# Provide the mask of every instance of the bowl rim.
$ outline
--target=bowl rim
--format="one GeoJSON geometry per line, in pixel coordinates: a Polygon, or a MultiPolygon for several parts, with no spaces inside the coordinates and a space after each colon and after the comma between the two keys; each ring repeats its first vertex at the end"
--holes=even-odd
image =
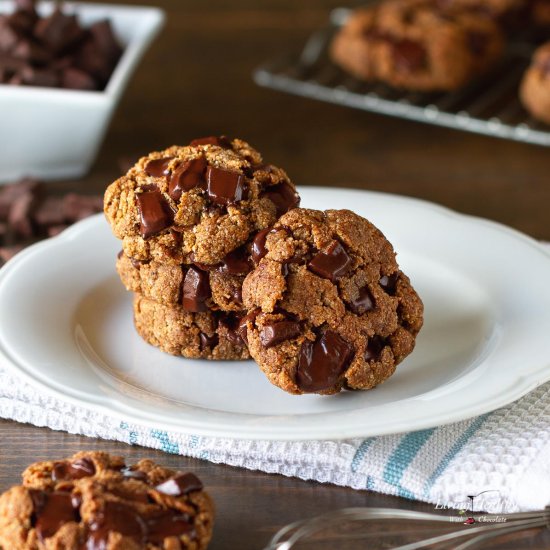
{"type": "MultiPolygon", "coordinates": [[[[127,5],[106,3],[82,2],[63,2],[63,8],[68,12],[78,14],[88,12],[102,12],[102,18],[114,21],[119,13],[132,14],[141,19],[141,25],[140,32],[136,32],[124,46],[124,50],[113,71],[104,89],[91,91],[38,86],[17,86],[0,83],[0,99],[16,95],[18,100],[25,101],[33,101],[38,98],[43,99],[83,102],[98,101],[102,102],[108,100],[114,102],[121,94],[125,85],[146,49],[163,26],[165,19],[165,11],[155,6],[127,5]]],[[[40,1],[37,7],[39,11],[50,12],[57,3],[53,0],[40,1]]],[[[12,12],[13,0],[0,0],[0,14],[12,12]]]]}

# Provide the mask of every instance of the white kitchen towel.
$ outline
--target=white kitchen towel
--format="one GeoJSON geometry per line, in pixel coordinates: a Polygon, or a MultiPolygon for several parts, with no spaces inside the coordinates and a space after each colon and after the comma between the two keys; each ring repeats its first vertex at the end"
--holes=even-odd
{"type": "Polygon", "coordinates": [[[145,427],[114,419],[45,395],[0,367],[0,417],[92,437],[111,439],[220,463],[289,476],[370,490],[433,503],[435,507],[470,510],[473,496],[473,509],[497,513],[542,509],[550,503],[550,383],[546,383],[512,404],[489,414],[450,425],[403,434],[337,441],[278,442],[237,440],[177,434],[145,427]]]}

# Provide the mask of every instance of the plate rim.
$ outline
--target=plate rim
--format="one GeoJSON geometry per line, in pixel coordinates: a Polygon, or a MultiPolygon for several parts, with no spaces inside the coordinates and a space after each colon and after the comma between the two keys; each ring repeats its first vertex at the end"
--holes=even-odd
{"type": "MultiPolygon", "coordinates": [[[[415,418],[412,428],[408,419],[398,422],[372,433],[367,430],[361,430],[361,426],[339,426],[338,430],[317,428],[312,433],[306,434],[299,431],[285,432],[289,427],[269,425],[269,435],[265,436],[266,426],[246,426],[244,433],[238,433],[236,428],[228,429],[221,426],[213,426],[211,421],[206,424],[195,421],[177,419],[169,412],[159,412],[163,419],[151,418],[129,405],[108,396],[99,396],[93,401],[84,401],[74,394],[62,392],[55,386],[49,385],[41,379],[34,377],[27,366],[19,364],[4,348],[4,343],[0,337],[0,361],[11,373],[21,377],[29,384],[62,401],[122,421],[131,421],[152,428],[159,428],[159,423],[173,433],[190,434],[211,437],[221,437],[231,439],[296,441],[315,440],[337,440],[393,434],[420,430],[457,422],[493,411],[518,399],[550,379],[550,359],[528,374],[518,371],[515,381],[510,387],[476,404],[474,412],[438,411],[438,415],[426,415],[421,419],[415,418]]],[[[364,196],[375,195],[391,201],[407,202],[454,218],[491,227],[533,248],[550,261],[550,253],[541,243],[515,229],[494,221],[461,213],[440,205],[421,199],[381,192],[350,188],[307,186],[310,192],[333,192],[359,194],[364,196]]],[[[39,242],[22,251],[0,269],[0,292],[7,276],[37,250],[44,250],[48,247],[62,246],[64,241],[73,241],[99,222],[104,215],[100,213],[72,226],[54,238],[39,242]]],[[[65,386],[69,391],[71,386],[65,386]]]]}

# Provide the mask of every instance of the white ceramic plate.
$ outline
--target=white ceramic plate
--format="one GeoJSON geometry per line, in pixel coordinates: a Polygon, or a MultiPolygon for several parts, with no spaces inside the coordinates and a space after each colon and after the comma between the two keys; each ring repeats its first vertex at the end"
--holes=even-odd
{"type": "Polygon", "coordinates": [[[422,201],[376,193],[309,187],[301,189],[303,206],[314,208],[351,208],[375,222],[398,250],[398,260],[425,302],[425,323],[413,354],[401,364],[393,378],[369,392],[344,392],[336,396],[290,396],[270,384],[253,362],[212,362],[174,358],[140,341],[132,326],[131,296],[123,288],[115,272],[115,257],[120,247],[101,215],[85,220],[56,238],[37,244],[17,256],[0,271],[0,360],[48,393],[121,419],[158,428],[195,434],[237,438],[297,440],[360,437],[422,429],[471,417],[504,406],[550,378],[550,256],[533,240],[497,224],[464,216],[422,201]]]}

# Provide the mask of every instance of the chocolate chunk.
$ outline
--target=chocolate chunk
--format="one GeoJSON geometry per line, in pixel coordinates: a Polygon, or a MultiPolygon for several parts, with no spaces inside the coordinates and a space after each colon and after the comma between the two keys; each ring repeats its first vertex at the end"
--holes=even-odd
{"type": "Polygon", "coordinates": [[[69,492],[62,492],[58,491],[50,493],[38,490],[29,490],[34,506],[34,513],[36,520],[34,526],[39,539],[42,543],[48,538],[52,537],[66,522],[79,522],[79,515],[77,510],[73,506],[71,495],[69,492]]]}
{"type": "Polygon", "coordinates": [[[242,288],[243,287],[239,286],[234,289],[233,288],[232,296],[234,303],[240,306],[242,306],[243,305],[242,288]]]}
{"type": "Polygon", "coordinates": [[[30,11],[19,9],[12,13],[7,19],[9,24],[11,28],[15,30],[22,35],[32,35],[33,31],[33,27],[38,19],[38,17],[35,11],[30,11]]]}
{"type": "Polygon", "coordinates": [[[34,31],[35,37],[47,46],[51,50],[58,53],[70,46],[83,37],[83,32],[77,21],[76,16],[63,14],[59,8],[56,8],[50,16],[39,20],[36,24],[34,31]]]}
{"type": "Polygon", "coordinates": [[[245,247],[241,247],[227,254],[217,269],[222,273],[235,274],[246,274],[251,271],[251,267],[245,247]]]}
{"type": "Polygon", "coordinates": [[[169,183],[169,195],[174,201],[178,201],[184,191],[188,191],[197,187],[206,188],[205,173],[207,166],[207,162],[205,157],[202,156],[183,163],[182,165],[177,167],[172,174],[169,183]]]}
{"type": "Polygon", "coordinates": [[[229,139],[225,136],[212,136],[208,137],[195,139],[190,142],[190,146],[213,145],[225,148],[231,148],[231,143],[229,139]]]}
{"type": "Polygon", "coordinates": [[[233,314],[229,313],[221,316],[219,320],[219,325],[225,329],[225,337],[233,344],[238,346],[242,346],[245,342],[241,335],[241,328],[240,324],[241,320],[240,318],[233,314]]]}
{"type": "Polygon", "coordinates": [[[174,157],[165,157],[163,158],[155,159],[151,160],[146,164],[144,169],[147,175],[154,177],[160,177],[168,175],[168,166],[174,157]]]}
{"type": "Polygon", "coordinates": [[[215,203],[222,205],[228,205],[243,200],[245,189],[245,180],[244,176],[237,172],[227,170],[209,166],[206,173],[208,197],[215,203]]]}
{"type": "Polygon", "coordinates": [[[19,41],[16,47],[12,50],[11,54],[16,58],[23,60],[27,63],[31,63],[37,65],[45,65],[51,60],[51,56],[47,50],[39,45],[27,39],[24,39],[19,41]]]}
{"type": "Polygon", "coordinates": [[[366,285],[358,290],[358,296],[349,303],[350,308],[355,314],[360,315],[375,308],[375,302],[374,298],[367,285],[366,285]]]}
{"type": "Polygon", "coordinates": [[[469,31],[467,34],[467,40],[468,46],[471,52],[476,56],[481,56],[485,54],[489,42],[489,38],[487,34],[480,32],[469,31]]]}
{"type": "Polygon", "coordinates": [[[182,496],[194,491],[198,491],[203,489],[203,484],[193,473],[187,472],[189,473],[179,473],[168,479],[155,487],[156,490],[164,494],[176,497],[182,496]]]}
{"type": "Polygon", "coordinates": [[[94,475],[96,471],[93,461],[87,458],[83,458],[70,462],[58,462],[54,463],[54,467],[52,473],[52,480],[55,481],[75,480],[94,475]]]}
{"type": "Polygon", "coordinates": [[[261,311],[260,309],[255,309],[240,319],[237,329],[237,333],[245,344],[248,344],[247,332],[248,328],[248,323],[249,321],[253,323],[261,311]]]}
{"type": "Polygon", "coordinates": [[[406,39],[400,41],[394,42],[392,46],[393,56],[396,69],[408,72],[418,70],[424,68],[427,63],[427,52],[424,46],[418,42],[406,39]]]}
{"type": "Polygon", "coordinates": [[[327,330],[314,342],[309,341],[303,344],[301,349],[298,366],[296,373],[296,383],[303,392],[315,392],[329,389],[337,383],[353,358],[353,347],[335,332],[327,330]]]}
{"type": "Polygon", "coordinates": [[[218,335],[214,333],[211,337],[202,332],[199,334],[200,342],[200,351],[204,352],[212,350],[218,344],[219,340],[218,335]]]}
{"type": "Polygon", "coordinates": [[[173,222],[174,214],[166,200],[160,191],[147,191],[137,195],[137,202],[140,215],[140,230],[141,236],[145,239],[159,233],[170,226],[173,222]]]}
{"type": "Polygon", "coordinates": [[[18,198],[24,195],[29,195],[38,196],[42,188],[41,184],[37,181],[29,178],[25,178],[17,183],[3,186],[0,186],[0,218],[6,219],[13,203],[18,198]]]}
{"type": "Polygon", "coordinates": [[[37,225],[43,227],[47,226],[64,224],[65,220],[65,215],[62,208],[62,199],[54,197],[47,197],[44,201],[39,204],[33,214],[33,219],[37,225]]]}
{"type": "Polygon", "coordinates": [[[260,332],[260,341],[265,348],[269,348],[278,344],[284,341],[292,339],[296,337],[300,334],[300,324],[293,321],[281,321],[270,324],[264,326],[260,332]]]}
{"type": "Polygon", "coordinates": [[[0,247],[0,262],[4,263],[8,261],[12,258],[25,247],[21,245],[14,245],[12,246],[0,247]]]}
{"type": "Polygon", "coordinates": [[[36,4],[36,0],[15,0],[16,9],[19,11],[25,12],[29,12],[35,14],[36,12],[35,6],[36,4]]]}
{"type": "Polygon", "coordinates": [[[387,344],[386,340],[379,336],[374,336],[368,340],[367,345],[364,356],[364,361],[375,361],[379,359],[382,351],[387,344]]]}
{"type": "Polygon", "coordinates": [[[258,264],[261,259],[266,255],[267,251],[265,246],[267,237],[272,230],[271,228],[266,228],[257,233],[257,234],[253,241],[252,245],[251,256],[253,261],[258,264]]]}
{"type": "Polygon", "coordinates": [[[106,18],[91,25],[88,30],[96,47],[105,57],[109,63],[113,66],[115,65],[122,53],[122,49],[115,36],[110,23],[106,18]]]}
{"type": "Polygon", "coordinates": [[[203,312],[207,310],[206,301],[211,297],[211,292],[208,273],[191,266],[185,275],[182,286],[182,306],[184,310],[192,312],[203,312]]]}
{"type": "Polygon", "coordinates": [[[142,481],[146,481],[147,479],[147,474],[144,472],[140,470],[134,469],[134,467],[124,467],[121,471],[122,475],[126,478],[132,479],[136,479],[142,481]]]}
{"type": "Polygon", "coordinates": [[[66,89],[85,90],[92,91],[100,88],[94,78],[85,72],[76,68],[70,67],[63,70],[61,74],[61,86],[66,89]]]}
{"type": "Polygon", "coordinates": [[[65,224],[61,224],[59,225],[53,225],[48,227],[47,230],[47,237],[49,238],[57,236],[70,226],[65,224]]]}
{"type": "Polygon", "coordinates": [[[56,71],[49,69],[38,69],[28,66],[22,69],[17,75],[19,78],[17,84],[42,87],[58,87],[60,83],[59,75],[56,71]]]}
{"type": "Polygon", "coordinates": [[[63,197],[62,204],[62,209],[66,220],[71,223],[78,221],[103,210],[103,201],[101,196],[93,196],[79,195],[75,193],[69,193],[63,197]]]}
{"type": "Polygon", "coordinates": [[[0,20],[0,50],[6,53],[11,53],[12,51],[17,45],[20,39],[20,34],[10,25],[8,17],[2,17],[0,20]]]}
{"type": "Polygon", "coordinates": [[[146,520],[148,534],[147,535],[147,542],[163,546],[165,539],[169,537],[176,537],[187,534],[194,538],[194,528],[191,522],[191,518],[186,514],[179,511],[171,510],[162,510],[161,512],[146,520]]]}
{"type": "Polygon", "coordinates": [[[122,503],[114,501],[105,501],[99,514],[90,522],[89,527],[90,532],[85,546],[86,550],[106,550],[110,533],[114,532],[124,536],[133,538],[137,544],[145,545],[146,541],[147,525],[138,513],[131,507],[122,503]]]}
{"type": "Polygon", "coordinates": [[[36,203],[36,197],[30,192],[26,192],[15,199],[12,204],[8,214],[8,222],[9,226],[15,234],[25,238],[29,238],[33,236],[34,232],[31,215],[36,203]]]}
{"type": "Polygon", "coordinates": [[[277,216],[280,216],[292,209],[298,207],[300,203],[300,198],[298,194],[288,182],[282,182],[274,186],[268,187],[264,192],[262,196],[269,198],[275,205],[277,212],[277,216]]]}
{"type": "Polygon", "coordinates": [[[309,269],[321,277],[336,281],[347,273],[351,267],[352,261],[345,249],[339,241],[336,240],[331,242],[327,249],[318,252],[308,264],[309,269]]]}
{"type": "Polygon", "coordinates": [[[395,295],[397,283],[399,276],[398,272],[388,276],[385,275],[380,278],[379,283],[382,288],[391,296],[395,295]]]}

